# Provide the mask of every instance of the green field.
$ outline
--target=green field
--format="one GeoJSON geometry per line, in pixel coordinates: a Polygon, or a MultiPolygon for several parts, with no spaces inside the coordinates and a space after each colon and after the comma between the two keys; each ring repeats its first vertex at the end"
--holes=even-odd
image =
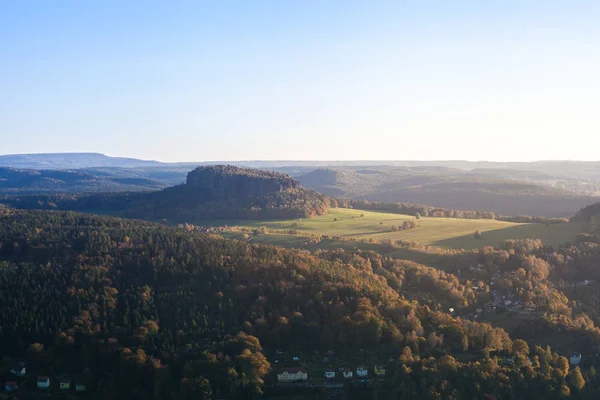
{"type": "Polygon", "coordinates": [[[401,225],[406,220],[414,220],[415,217],[406,215],[338,208],[330,210],[328,215],[319,216],[308,219],[296,220],[258,221],[212,221],[212,225],[221,225],[238,226],[253,229],[263,226],[272,231],[293,230],[314,234],[323,234],[347,238],[382,240],[386,239],[412,241],[428,246],[450,249],[472,249],[487,246],[499,246],[505,239],[530,238],[538,238],[549,244],[556,245],[575,239],[577,234],[584,231],[584,223],[569,223],[546,226],[542,224],[521,224],[492,220],[485,220],[446,218],[420,218],[417,222],[419,227],[403,231],[392,232],[391,225],[401,225]],[[473,234],[478,229],[482,234],[482,238],[476,239],[473,234]]]}

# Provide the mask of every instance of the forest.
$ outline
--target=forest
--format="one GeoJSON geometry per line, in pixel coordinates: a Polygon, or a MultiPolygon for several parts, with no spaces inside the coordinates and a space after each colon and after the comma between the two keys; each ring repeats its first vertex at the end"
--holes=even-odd
{"type": "MultiPolygon", "coordinates": [[[[68,212],[3,210],[0,219],[0,298],[4,311],[0,316],[2,350],[8,362],[24,360],[32,371],[46,375],[68,374],[81,380],[100,398],[257,398],[268,394],[274,379],[273,355],[277,349],[304,353],[333,349],[340,352],[384,354],[390,370],[389,379],[372,389],[379,396],[429,399],[563,397],[569,394],[585,398],[599,388],[592,362],[588,368],[570,367],[566,356],[531,338],[512,337],[501,328],[448,314],[448,304],[467,310],[490,300],[488,284],[476,286],[454,274],[411,262],[390,259],[373,252],[324,251],[313,253],[251,244],[202,233],[191,225],[180,227],[68,212]]],[[[567,302],[552,299],[548,279],[564,279],[559,269],[551,276],[545,257],[557,258],[563,250],[549,254],[539,242],[508,242],[505,250],[483,251],[479,256],[484,265],[506,269],[507,283],[523,287],[522,295],[538,302],[550,312],[539,326],[547,330],[581,330],[567,302]],[[507,271],[516,268],[518,280],[507,271]]],[[[590,320],[582,335],[592,338],[582,351],[591,360],[598,355],[598,330],[590,320]]]]}

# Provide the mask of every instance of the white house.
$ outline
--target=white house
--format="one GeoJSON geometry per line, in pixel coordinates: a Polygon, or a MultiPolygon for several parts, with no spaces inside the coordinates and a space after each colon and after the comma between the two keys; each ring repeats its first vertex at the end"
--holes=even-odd
{"type": "Polygon", "coordinates": [[[351,369],[347,368],[346,368],[343,373],[343,377],[346,379],[352,379],[353,377],[353,371],[351,369]]]}
{"type": "Polygon", "coordinates": [[[11,373],[17,376],[22,377],[26,375],[26,368],[25,363],[21,362],[22,363],[15,364],[11,369],[11,373]]]}
{"type": "Polygon", "coordinates": [[[582,355],[579,353],[573,353],[569,359],[571,365],[579,365],[581,361],[582,355]]]}
{"type": "Polygon", "coordinates": [[[43,376],[39,376],[37,380],[37,387],[40,388],[49,388],[50,386],[50,381],[49,377],[43,376]]]}
{"type": "Polygon", "coordinates": [[[368,376],[368,369],[365,367],[361,365],[362,366],[358,366],[356,370],[356,373],[358,377],[364,377],[368,376]]]}
{"type": "Polygon", "coordinates": [[[308,376],[307,371],[303,368],[287,368],[282,370],[277,374],[277,378],[279,382],[290,382],[303,381],[307,380],[308,376]]]}
{"type": "Polygon", "coordinates": [[[327,370],[324,375],[326,379],[331,379],[335,378],[336,374],[333,370],[327,370]]]}

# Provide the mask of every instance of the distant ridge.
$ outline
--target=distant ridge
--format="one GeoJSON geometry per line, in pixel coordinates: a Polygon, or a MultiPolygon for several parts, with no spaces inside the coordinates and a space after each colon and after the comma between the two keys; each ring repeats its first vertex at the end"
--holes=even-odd
{"type": "Polygon", "coordinates": [[[156,166],[164,165],[161,162],[149,160],[141,160],[133,158],[117,157],[112,157],[99,153],[40,153],[36,154],[22,154],[0,155],[0,166],[25,169],[77,169],[103,167],[109,167],[130,168],[156,166]]]}

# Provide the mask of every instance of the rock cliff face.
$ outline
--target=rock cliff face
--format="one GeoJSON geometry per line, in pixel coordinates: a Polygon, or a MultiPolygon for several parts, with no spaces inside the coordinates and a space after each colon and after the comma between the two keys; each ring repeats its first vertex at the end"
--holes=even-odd
{"type": "Polygon", "coordinates": [[[195,189],[202,197],[208,200],[231,199],[238,199],[262,196],[268,194],[282,192],[289,189],[300,188],[300,183],[287,175],[280,173],[271,172],[228,166],[220,165],[216,166],[200,167],[188,173],[186,184],[190,187],[195,189]]]}

